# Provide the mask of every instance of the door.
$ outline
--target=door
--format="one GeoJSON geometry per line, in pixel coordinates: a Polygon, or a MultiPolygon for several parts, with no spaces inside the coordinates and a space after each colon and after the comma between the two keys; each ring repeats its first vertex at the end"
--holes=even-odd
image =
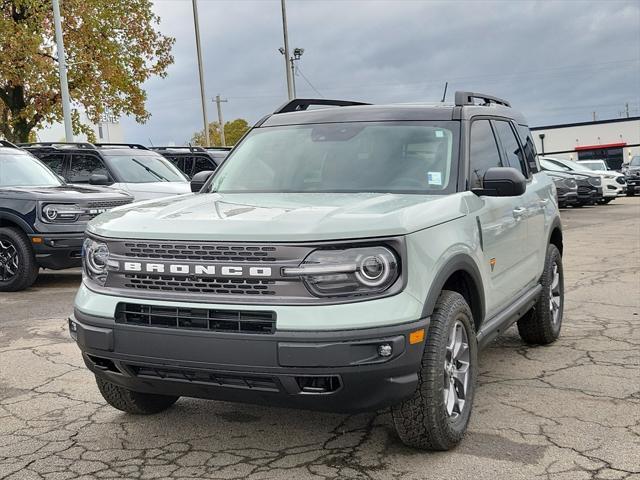
{"type": "Polygon", "coordinates": [[[525,153],[513,124],[506,120],[494,120],[493,125],[501,146],[505,164],[520,171],[527,180],[527,186],[524,195],[518,198],[520,208],[524,209],[522,220],[526,227],[525,239],[521,246],[522,254],[521,262],[517,270],[522,287],[532,286],[539,276],[538,271],[544,260],[540,258],[540,247],[546,240],[544,224],[544,210],[549,201],[549,197],[543,197],[544,185],[530,171],[525,153]]]}
{"type": "MultiPolygon", "coordinates": [[[[500,197],[482,196],[478,197],[474,195],[471,199],[471,215],[475,216],[482,235],[483,277],[488,280],[490,287],[485,289],[487,300],[487,317],[491,316],[513,302],[515,296],[524,286],[520,273],[526,255],[521,246],[526,241],[526,211],[521,197],[500,197]]],[[[483,176],[488,168],[504,166],[498,142],[496,140],[492,126],[488,118],[472,121],[470,135],[470,165],[469,180],[471,188],[482,188],[483,176]]]]}

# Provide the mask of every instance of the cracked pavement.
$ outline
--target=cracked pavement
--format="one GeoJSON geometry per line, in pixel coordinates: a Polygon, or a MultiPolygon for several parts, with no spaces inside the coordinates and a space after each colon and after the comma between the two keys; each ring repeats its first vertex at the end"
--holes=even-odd
{"type": "Polygon", "coordinates": [[[164,479],[200,478],[247,479],[323,479],[327,478],[398,479],[462,478],[489,479],[640,479],[640,197],[619,199],[606,206],[564,210],[566,304],[562,338],[548,347],[526,347],[512,327],[480,355],[479,384],[468,434],[456,450],[444,453],[421,452],[405,448],[396,437],[388,411],[349,416],[182,398],[169,412],[143,418],[125,414],[106,406],[67,331],[66,321],[80,277],[78,270],[43,274],[33,288],[25,292],[0,295],[0,479],[83,479],[106,478],[164,479]]]}

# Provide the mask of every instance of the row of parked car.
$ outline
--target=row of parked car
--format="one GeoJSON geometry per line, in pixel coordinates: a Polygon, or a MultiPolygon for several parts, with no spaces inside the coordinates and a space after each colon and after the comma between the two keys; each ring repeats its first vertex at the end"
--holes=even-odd
{"type": "Polygon", "coordinates": [[[619,196],[632,195],[640,191],[640,156],[632,159],[629,165],[625,165],[623,173],[610,169],[604,160],[573,161],[561,158],[545,157],[540,157],[540,164],[542,168],[552,179],[556,186],[558,202],[560,207],[581,207],[586,205],[607,204],[619,196]]]}

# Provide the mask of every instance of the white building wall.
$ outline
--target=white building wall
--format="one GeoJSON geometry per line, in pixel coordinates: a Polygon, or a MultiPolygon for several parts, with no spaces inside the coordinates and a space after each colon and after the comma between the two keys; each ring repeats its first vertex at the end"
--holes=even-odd
{"type": "Polygon", "coordinates": [[[532,132],[538,153],[542,153],[542,142],[539,134],[544,134],[544,153],[549,155],[553,152],[566,152],[552,154],[555,156],[577,160],[577,154],[576,147],[624,143],[629,146],[623,148],[625,163],[634,155],[640,155],[640,116],[629,119],[607,123],[593,123],[570,126],[551,126],[540,129],[533,127],[532,132]]]}

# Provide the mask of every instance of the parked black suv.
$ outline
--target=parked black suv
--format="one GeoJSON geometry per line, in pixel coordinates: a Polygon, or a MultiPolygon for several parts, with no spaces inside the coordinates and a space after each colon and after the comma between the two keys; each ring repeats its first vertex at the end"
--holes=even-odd
{"type": "Polygon", "coordinates": [[[227,155],[231,149],[230,147],[211,147],[189,146],[164,146],[162,147],[152,147],[152,150],[156,151],[165,157],[190,178],[202,171],[215,171],[227,155]]]}
{"type": "Polygon", "coordinates": [[[571,175],[561,172],[546,170],[545,172],[553,181],[556,187],[556,194],[559,207],[564,208],[568,206],[572,206],[578,203],[578,188],[577,183],[573,175],[571,175]]]}
{"type": "Polygon", "coordinates": [[[132,202],[132,197],[127,194],[110,189],[65,184],[56,174],[35,157],[5,141],[0,141],[0,291],[15,291],[27,288],[35,281],[40,267],[56,270],[81,266],[81,250],[86,222],[104,211],[132,202]]]}
{"type": "Polygon", "coordinates": [[[640,156],[634,156],[626,167],[623,172],[627,183],[627,195],[630,196],[640,193],[640,156]]]}

